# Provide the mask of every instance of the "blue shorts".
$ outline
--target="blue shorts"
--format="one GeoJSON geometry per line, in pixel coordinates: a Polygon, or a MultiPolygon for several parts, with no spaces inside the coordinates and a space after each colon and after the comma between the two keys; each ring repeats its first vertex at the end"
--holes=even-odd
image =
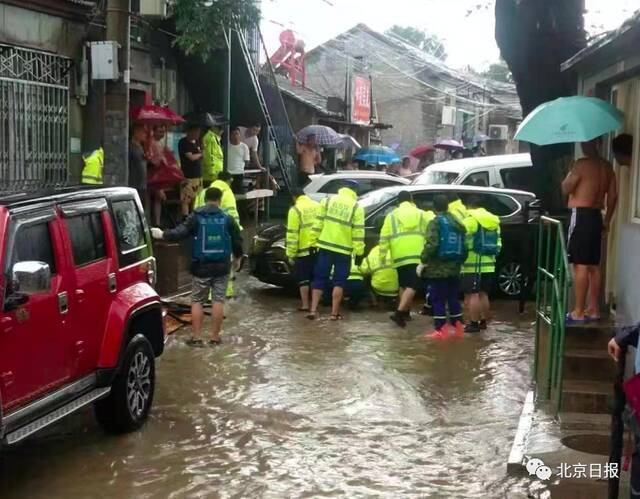
{"type": "Polygon", "coordinates": [[[307,256],[299,257],[295,259],[295,274],[297,282],[299,287],[305,286],[309,286],[313,280],[314,270],[315,261],[316,259],[314,255],[309,255],[307,256]]]}
{"type": "Polygon", "coordinates": [[[346,255],[323,249],[319,249],[316,261],[314,276],[313,289],[324,291],[327,284],[331,278],[331,272],[333,268],[333,285],[337,287],[344,287],[349,276],[351,265],[351,255],[346,255]]]}

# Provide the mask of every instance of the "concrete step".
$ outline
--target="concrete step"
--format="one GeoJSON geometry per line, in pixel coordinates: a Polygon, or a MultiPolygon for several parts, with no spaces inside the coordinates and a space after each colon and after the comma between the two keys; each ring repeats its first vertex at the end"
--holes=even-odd
{"type": "Polygon", "coordinates": [[[596,414],[603,414],[610,413],[613,397],[613,382],[578,380],[567,380],[565,379],[563,383],[562,404],[562,410],[568,412],[576,412],[596,414]]]}
{"type": "Polygon", "coordinates": [[[590,349],[606,351],[607,342],[615,335],[615,324],[611,321],[603,321],[605,322],[591,323],[577,325],[567,326],[565,334],[565,349],[590,349]]]}
{"type": "Polygon", "coordinates": [[[571,348],[565,350],[563,376],[565,380],[579,380],[611,382],[615,379],[617,369],[617,365],[609,356],[606,349],[587,349],[571,348]]]}
{"type": "Polygon", "coordinates": [[[611,420],[611,414],[591,414],[562,411],[559,416],[560,428],[568,432],[573,431],[603,432],[605,433],[610,430],[611,420]]]}

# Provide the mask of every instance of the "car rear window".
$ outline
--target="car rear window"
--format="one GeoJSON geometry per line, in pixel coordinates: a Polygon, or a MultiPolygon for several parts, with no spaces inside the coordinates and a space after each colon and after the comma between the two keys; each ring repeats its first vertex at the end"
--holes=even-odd
{"type": "Polygon", "coordinates": [[[150,250],[147,245],[144,226],[137,205],[134,200],[120,200],[112,202],[112,216],[116,227],[120,266],[133,264],[151,255],[150,250]]]}
{"type": "Polygon", "coordinates": [[[506,188],[519,190],[532,191],[535,184],[534,174],[535,174],[533,167],[522,167],[520,168],[503,168],[500,173],[503,183],[506,188]]]}
{"type": "Polygon", "coordinates": [[[464,204],[470,196],[478,197],[483,208],[500,217],[506,217],[515,214],[519,208],[519,204],[510,196],[501,194],[477,193],[460,194],[460,196],[464,204]]]}
{"type": "Polygon", "coordinates": [[[100,212],[94,212],[71,217],[66,219],[66,223],[73,250],[74,261],[77,266],[82,266],[106,258],[106,251],[103,226],[100,212]]]}
{"type": "Polygon", "coordinates": [[[456,172],[439,171],[437,170],[427,169],[426,171],[416,178],[413,182],[413,184],[420,185],[426,185],[437,184],[441,185],[448,184],[453,184],[459,176],[456,172]]]}

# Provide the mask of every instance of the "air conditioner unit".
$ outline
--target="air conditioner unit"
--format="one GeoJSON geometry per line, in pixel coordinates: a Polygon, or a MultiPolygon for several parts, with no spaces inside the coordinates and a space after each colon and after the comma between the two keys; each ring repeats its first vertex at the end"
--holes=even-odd
{"type": "Polygon", "coordinates": [[[168,0],[139,0],[139,13],[141,16],[166,18],[168,13],[167,10],[168,0]]]}
{"type": "Polygon", "coordinates": [[[444,106],[442,113],[442,125],[447,126],[455,126],[456,124],[457,108],[450,106],[444,106]]]}
{"type": "Polygon", "coordinates": [[[509,129],[508,125],[489,125],[489,138],[496,140],[508,140],[509,136],[509,129]]]}

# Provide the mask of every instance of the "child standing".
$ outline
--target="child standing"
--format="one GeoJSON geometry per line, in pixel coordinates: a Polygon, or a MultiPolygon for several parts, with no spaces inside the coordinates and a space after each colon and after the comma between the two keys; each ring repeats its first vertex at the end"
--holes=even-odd
{"type": "Polygon", "coordinates": [[[464,326],[462,322],[462,312],[459,299],[461,266],[466,259],[465,228],[458,219],[448,212],[448,198],[442,194],[434,197],[434,210],[437,216],[428,224],[426,243],[421,257],[422,265],[418,270],[421,275],[428,281],[430,289],[435,327],[435,331],[426,335],[427,338],[438,339],[445,339],[450,335],[447,326],[447,308],[450,321],[455,330],[454,335],[462,338],[464,331],[464,326]]]}

